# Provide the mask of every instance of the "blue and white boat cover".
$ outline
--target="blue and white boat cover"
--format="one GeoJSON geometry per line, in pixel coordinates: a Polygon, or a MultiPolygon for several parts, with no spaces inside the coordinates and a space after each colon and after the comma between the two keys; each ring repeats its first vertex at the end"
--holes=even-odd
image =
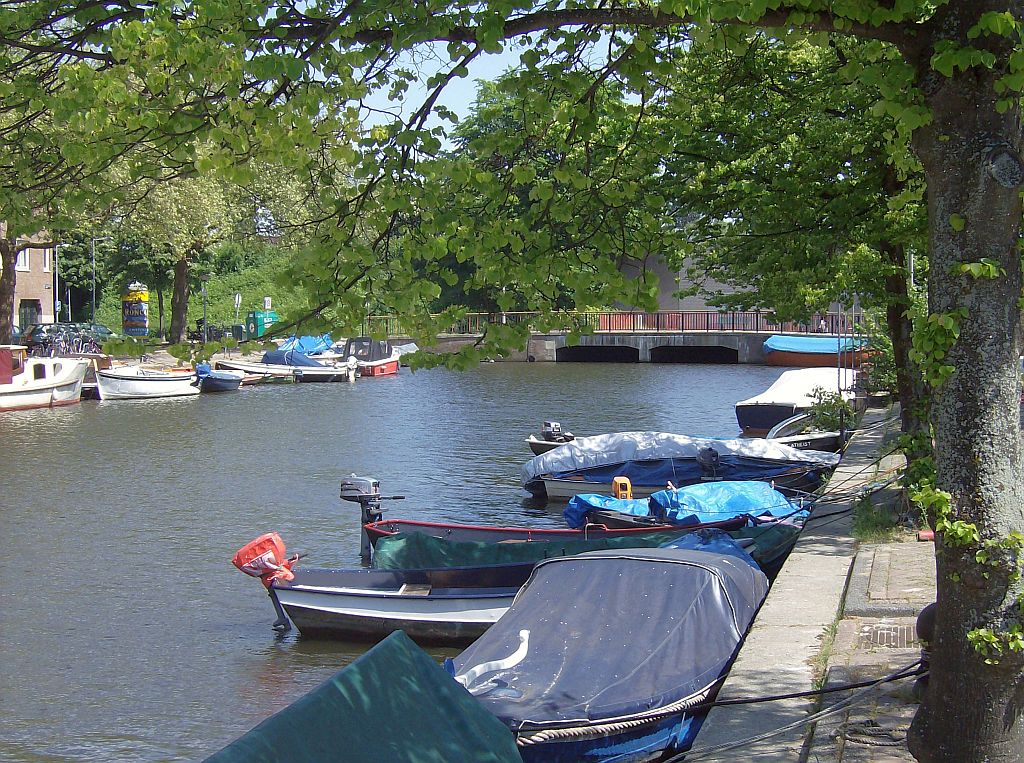
{"type": "Polygon", "coordinates": [[[261,362],[265,364],[278,365],[285,365],[303,367],[323,367],[323,365],[317,361],[300,352],[293,350],[279,350],[265,352],[261,362]]]}
{"type": "Polygon", "coordinates": [[[601,724],[628,724],[662,710],[682,714],[686,704],[703,700],[728,668],[769,588],[765,575],[741,557],[700,551],[659,548],[603,551],[541,561],[504,616],[451,664],[456,678],[517,735],[521,746],[528,735],[544,731],[544,744],[601,724]]]}
{"type": "Polygon", "coordinates": [[[298,337],[294,336],[290,337],[279,346],[279,350],[285,351],[294,350],[306,355],[312,355],[324,352],[332,348],[333,344],[330,334],[324,334],[320,336],[312,336],[306,335],[298,337]]]}
{"type": "MultiPolygon", "coordinates": [[[[700,450],[713,448],[723,461],[745,459],[811,468],[833,469],[840,461],[839,454],[795,449],[782,444],[761,438],[715,439],[648,431],[614,433],[578,438],[531,459],[522,467],[521,474],[523,485],[528,484],[542,475],[561,476],[608,468],[607,482],[617,475],[630,476],[629,470],[620,467],[630,462],[691,459],[695,461],[700,450]]],[[[762,476],[754,470],[750,475],[733,474],[737,478],[762,476]]],[[[664,479],[673,479],[670,463],[664,479]]],[[[664,482],[659,474],[656,480],[664,482]]]]}
{"type": "Polygon", "coordinates": [[[744,515],[780,517],[801,510],[768,482],[747,480],[740,481],[725,480],[698,483],[673,490],[657,491],[647,499],[619,499],[597,494],[578,494],[569,500],[563,514],[569,527],[577,528],[585,526],[587,512],[595,509],[609,510],[640,517],[650,516],[670,524],[687,525],[716,522],[744,515]]]}
{"type": "Polygon", "coordinates": [[[866,347],[866,340],[858,337],[844,337],[832,335],[773,335],[762,344],[766,353],[774,351],[811,354],[835,354],[843,352],[848,352],[866,347]]]}

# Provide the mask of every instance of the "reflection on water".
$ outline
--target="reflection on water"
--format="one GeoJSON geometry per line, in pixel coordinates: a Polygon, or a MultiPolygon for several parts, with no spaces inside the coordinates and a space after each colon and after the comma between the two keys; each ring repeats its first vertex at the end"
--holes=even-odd
{"type": "Polygon", "coordinates": [[[5,546],[0,564],[6,584],[0,593],[0,693],[5,715],[0,731],[0,759],[36,763],[55,760],[195,760],[211,753],[321,682],[361,653],[363,646],[276,636],[270,627],[275,615],[259,583],[229,565],[234,550],[261,533],[277,529],[292,549],[308,552],[310,565],[356,565],[358,561],[358,505],[338,500],[339,480],[351,473],[378,477],[384,493],[408,496],[390,507],[391,516],[445,521],[562,526],[561,506],[525,507],[518,470],[531,455],[523,439],[550,418],[577,434],[653,429],[694,435],[735,436],[733,403],[765,389],[784,370],[763,367],[494,363],[462,374],[440,370],[342,384],[266,386],[227,394],[156,401],[83,402],[79,407],[0,414],[0,508],[5,546]]]}

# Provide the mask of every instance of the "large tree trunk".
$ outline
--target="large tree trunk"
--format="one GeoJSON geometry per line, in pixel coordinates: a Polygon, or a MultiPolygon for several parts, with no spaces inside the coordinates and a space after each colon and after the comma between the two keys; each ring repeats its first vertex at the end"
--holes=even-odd
{"type": "Polygon", "coordinates": [[[189,264],[187,258],[182,258],[176,261],[174,268],[174,278],[171,301],[171,318],[169,340],[173,345],[185,341],[187,325],[187,314],[189,295],[189,264]]]}
{"type": "Polygon", "coordinates": [[[0,282],[0,344],[10,344],[12,337],[16,279],[15,265],[17,256],[17,249],[16,242],[5,238],[0,238],[0,282]]]}
{"type": "MultiPolygon", "coordinates": [[[[984,12],[1006,11],[1007,3],[981,0],[940,5],[935,18],[919,30],[919,48],[904,51],[920,73],[919,85],[933,114],[933,122],[915,132],[914,147],[925,168],[930,226],[929,310],[935,314],[967,309],[957,341],[943,361],[956,369],[934,392],[932,412],[935,434],[938,487],[951,493],[951,519],[975,524],[983,540],[999,540],[1024,529],[1019,409],[1020,298],[1022,286],[1019,240],[1022,211],[1019,189],[1024,171],[1020,164],[1021,129],[1015,93],[1004,113],[997,112],[995,85],[1013,44],[995,34],[969,40],[967,32],[984,12]],[[931,71],[929,62],[938,42],[993,49],[999,62],[994,70],[977,65],[947,78],[931,71]],[[999,263],[1000,277],[972,277],[958,267],[985,258],[999,263]]],[[[959,763],[968,761],[1019,762],[1024,748],[1024,654],[1006,650],[993,665],[969,643],[969,632],[987,627],[998,635],[1020,623],[1021,579],[1013,574],[1016,556],[993,554],[1001,563],[986,567],[976,561],[977,544],[959,545],[952,533],[939,534],[936,541],[938,598],[929,687],[912,726],[909,743],[919,761],[959,763]]]]}

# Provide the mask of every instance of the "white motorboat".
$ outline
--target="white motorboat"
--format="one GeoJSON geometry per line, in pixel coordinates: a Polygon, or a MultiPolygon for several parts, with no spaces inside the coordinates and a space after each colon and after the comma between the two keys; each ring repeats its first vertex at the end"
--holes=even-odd
{"type": "Polygon", "coordinates": [[[199,395],[200,389],[196,371],[170,371],[150,369],[135,365],[131,365],[96,371],[98,393],[101,400],[162,398],[199,395]]]}
{"type": "Polygon", "coordinates": [[[214,366],[219,370],[239,370],[248,375],[264,377],[264,381],[285,380],[299,382],[325,382],[354,381],[359,370],[355,359],[335,362],[326,359],[322,362],[295,350],[265,352],[260,362],[225,359],[218,360],[214,366]]]}
{"type": "Polygon", "coordinates": [[[771,481],[783,491],[812,492],[839,462],[839,454],[796,449],[764,438],[742,438],[730,439],[698,438],[668,433],[639,431],[615,433],[577,438],[528,461],[522,469],[523,486],[537,497],[546,496],[549,501],[566,499],[581,493],[616,495],[615,477],[624,477],[629,480],[632,497],[641,498],[663,489],[670,482],[676,487],[712,480],[754,480],[771,481]]]}
{"type": "Polygon", "coordinates": [[[89,361],[79,358],[65,358],[61,357],[41,358],[27,357],[27,347],[19,345],[0,345],[0,411],[63,406],[78,403],[81,397],[83,380],[90,365],[89,361]]]}
{"type": "Polygon", "coordinates": [[[815,403],[814,392],[819,389],[827,393],[840,394],[844,400],[851,401],[855,398],[856,371],[852,369],[822,368],[803,368],[783,372],[777,380],[764,392],[735,404],[736,418],[745,436],[763,436],[776,425],[787,419],[810,409],[815,403]]]}

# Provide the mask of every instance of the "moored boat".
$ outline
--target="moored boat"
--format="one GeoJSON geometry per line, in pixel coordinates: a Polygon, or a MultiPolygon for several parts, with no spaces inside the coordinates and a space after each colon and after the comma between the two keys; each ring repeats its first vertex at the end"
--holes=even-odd
{"type": "Polygon", "coordinates": [[[247,361],[231,359],[218,359],[214,367],[219,370],[239,370],[249,376],[262,377],[264,381],[288,380],[298,382],[331,382],[354,381],[356,372],[355,365],[345,361],[333,362],[320,362],[296,350],[278,350],[265,352],[260,361],[247,361]]]}
{"type": "Polygon", "coordinates": [[[288,559],[284,544],[276,533],[269,533],[251,542],[237,552],[232,562],[242,571],[264,581],[279,617],[273,626],[280,631],[289,629],[288,618],[305,637],[377,641],[400,629],[419,643],[441,645],[464,645],[478,637],[505,612],[534,567],[532,562],[445,568],[400,570],[359,568],[353,569],[295,568],[296,558],[288,559]]]}
{"type": "Polygon", "coordinates": [[[355,358],[360,376],[371,377],[398,374],[401,353],[397,352],[387,340],[378,340],[363,336],[348,339],[341,354],[345,358],[355,358]]]}
{"type": "Polygon", "coordinates": [[[727,439],[701,438],[657,432],[622,432],[581,438],[527,461],[522,470],[523,487],[536,496],[546,496],[549,501],[567,499],[579,493],[613,494],[613,483],[616,476],[629,479],[634,497],[645,497],[665,488],[670,481],[676,487],[711,480],[770,480],[783,491],[812,492],[838,463],[840,457],[833,453],[797,450],[769,440],[745,438],[727,439]]]}
{"type": "Polygon", "coordinates": [[[43,358],[27,357],[27,347],[19,345],[0,345],[0,412],[34,408],[55,407],[74,404],[80,402],[84,377],[91,364],[86,359],[57,357],[43,358]]]}
{"type": "Polygon", "coordinates": [[[211,369],[208,364],[200,364],[196,367],[201,392],[221,392],[238,390],[245,378],[245,373],[239,370],[217,369],[211,369]]]}
{"type": "Polygon", "coordinates": [[[736,419],[745,436],[762,437],[779,423],[800,413],[808,411],[815,403],[815,393],[820,390],[825,393],[839,395],[848,402],[854,401],[857,372],[851,369],[835,368],[806,368],[786,371],[764,392],[735,404],[736,419]]]}
{"type": "Polygon", "coordinates": [[[847,336],[812,334],[813,335],[773,335],[764,342],[765,365],[799,367],[858,368],[868,356],[865,339],[847,336]]]}
{"type": "MultiPolygon", "coordinates": [[[[569,541],[620,537],[624,538],[637,537],[652,533],[679,530],[677,525],[665,524],[626,528],[612,528],[599,524],[588,524],[578,529],[568,528],[534,528],[509,526],[505,527],[465,524],[432,522],[402,519],[384,519],[365,524],[363,528],[373,545],[381,538],[400,534],[422,533],[443,540],[494,543],[516,543],[542,541],[569,541]]],[[[720,522],[696,523],[686,529],[690,531],[704,527],[719,528],[737,527],[745,523],[743,519],[731,518],[720,522]]]]}
{"type": "Polygon", "coordinates": [[[505,616],[447,666],[457,680],[514,734],[523,761],[643,761],[689,749],[706,713],[697,706],[713,698],[768,591],[768,580],[739,547],[729,553],[659,548],[595,552],[541,561],[505,616]]]}
{"type": "Polygon", "coordinates": [[[200,390],[196,371],[180,370],[168,371],[145,368],[137,365],[127,365],[96,371],[97,386],[99,398],[104,401],[119,399],[149,399],[190,396],[199,394],[200,390]]]}
{"type": "Polygon", "coordinates": [[[577,494],[569,500],[563,514],[569,527],[579,528],[589,523],[600,523],[610,528],[623,528],[656,525],[694,526],[735,521],[745,525],[748,520],[754,523],[791,515],[802,510],[802,506],[794,503],[770,484],[762,481],[733,481],[723,480],[696,484],[655,492],[647,499],[618,499],[599,494],[577,494]]]}
{"type": "Polygon", "coordinates": [[[527,444],[535,455],[541,455],[567,442],[573,441],[576,437],[570,432],[564,431],[559,422],[549,421],[543,421],[540,434],[530,434],[526,439],[527,444]]]}

